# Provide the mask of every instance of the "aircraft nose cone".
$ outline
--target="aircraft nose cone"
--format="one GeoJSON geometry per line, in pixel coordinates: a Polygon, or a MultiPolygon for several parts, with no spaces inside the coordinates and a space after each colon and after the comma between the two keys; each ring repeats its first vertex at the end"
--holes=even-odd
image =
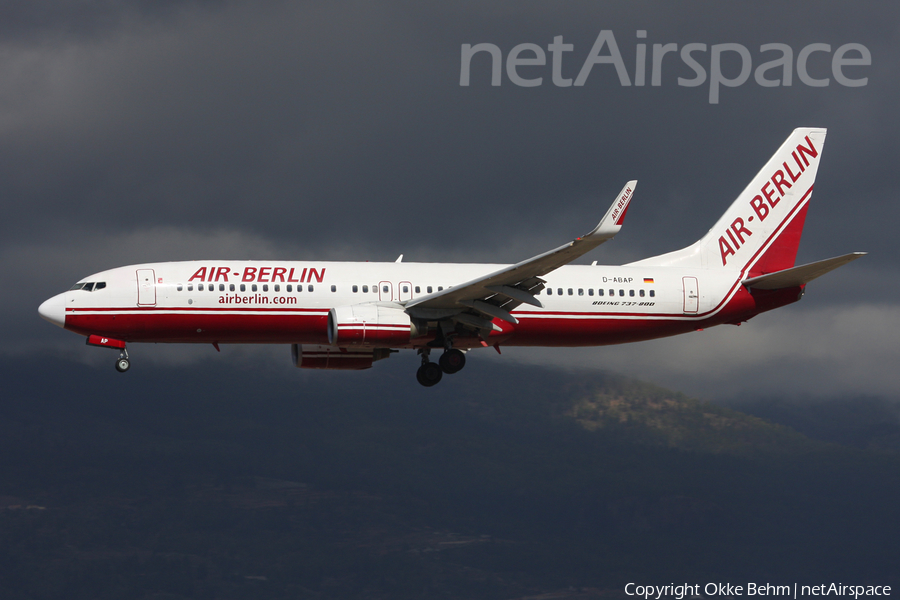
{"type": "Polygon", "coordinates": [[[38,311],[41,317],[49,322],[64,328],[65,322],[65,294],[61,293],[45,301],[39,306],[38,311]]]}

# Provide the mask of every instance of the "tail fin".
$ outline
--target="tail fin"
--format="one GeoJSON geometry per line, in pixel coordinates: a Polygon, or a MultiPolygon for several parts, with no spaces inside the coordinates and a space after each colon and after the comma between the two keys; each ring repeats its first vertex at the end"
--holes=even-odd
{"type": "Polygon", "coordinates": [[[797,128],[757,174],[710,231],[693,245],[678,251],[632,263],[642,265],[665,265],[735,270],[743,272],[745,277],[754,277],[793,267],[826,134],[826,129],[808,128],[797,128]]]}

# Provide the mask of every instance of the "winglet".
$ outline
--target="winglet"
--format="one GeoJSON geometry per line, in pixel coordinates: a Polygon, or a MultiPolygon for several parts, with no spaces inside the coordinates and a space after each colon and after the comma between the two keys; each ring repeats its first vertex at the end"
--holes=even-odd
{"type": "Polygon", "coordinates": [[[594,230],[584,237],[588,237],[600,234],[605,237],[611,237],[616,234],[620,230],[632,198],[637,181],[633,180],[627,183],[618,195],[603,218],[594,230]]]}

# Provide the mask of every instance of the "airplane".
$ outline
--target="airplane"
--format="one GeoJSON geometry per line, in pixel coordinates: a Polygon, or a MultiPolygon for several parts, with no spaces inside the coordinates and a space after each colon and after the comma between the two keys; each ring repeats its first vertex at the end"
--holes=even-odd
{"type": "Polygon", "coordinates": [[[727,324],[738,325],[759,314],[800,300],[809,281],[866,254],[860,251],[796,267],[795,260],[827,130],[823,128],[796,128],[704,237],[686,248],[619,266],[569,264],[618,234],[634,194],[636,181],[627,182],[594,230],[561,246],[513,265],[428,263],[394,262],[260,261],[195,261],[152,263],[125,266],[93,274],[39,305],[39,313],[45,320],[86,337],[86,344],[120,350],[114,367],[122,373],[131,368],[126,344],[140,342],[222,344],[290,344],[294,366],[315,369],[364,369],[402,349],[416,350],[421,359],[416,380],[427,388],[465,367],[467,351],[480,347],[523,346],[570,347],[599,346],[649,340],[727,324]],[[441,353],[437,362],[430,360],[433,350],[441,353]]]}

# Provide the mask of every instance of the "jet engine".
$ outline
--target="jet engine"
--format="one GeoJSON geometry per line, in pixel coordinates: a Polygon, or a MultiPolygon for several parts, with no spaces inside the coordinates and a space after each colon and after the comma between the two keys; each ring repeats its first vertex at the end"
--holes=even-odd
{"type": "Polygon", "coordinates": [[[360,346],[398,347],[408,344],[411,340],[424,336],[427,332],[426,322],[416,319],[412,319],[402,308],[371,303],[332,308],[328,316],[328,339],[330,344],[341,347],[360,346]]]}

